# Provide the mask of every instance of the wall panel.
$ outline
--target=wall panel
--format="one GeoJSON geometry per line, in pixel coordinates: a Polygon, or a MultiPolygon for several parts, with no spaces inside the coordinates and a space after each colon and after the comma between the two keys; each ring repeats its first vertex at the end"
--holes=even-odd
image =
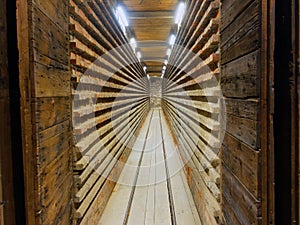
{"type": "Polygon", "coordinates": [[[17,17],[21,98],[21,106],[24,162],[26,213],[28,224],[71,224],[72,218],[72,191],[73,186],[71,160],[72,135],[71,128],[71,96],[70,81],[69,58],[68,1],[40,1],[17,1],[18,6],[17,17]]]}
{"type": "Polygon", "coordinates": [[[261,184],[261,153],[260,128],[261,72],[261,42],[260,38],[261,26],[260,5],[259,1],[253,0],[243,1],[227,0],[223,0],[221,10],[221,84],[222,92],[225,98],[227,111],[227,122],[225,138],[223,144],[223,164],[222,175],[223,191],[222,195],[224,200],[223,208],[225,223],[230,224],[261,224],[261,199],[262,193],[261,184]]]}

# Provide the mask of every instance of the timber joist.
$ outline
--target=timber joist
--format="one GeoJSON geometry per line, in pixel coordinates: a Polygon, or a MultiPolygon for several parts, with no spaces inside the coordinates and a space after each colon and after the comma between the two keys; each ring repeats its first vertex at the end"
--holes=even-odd
{"type": "Polygon", "coordinates": [[[191,159],[193,159],[194,163],[197,164],[197,169],[198,167],[200,172],[205,172],[207,177],[208,175],[209,177],[209,181],[213,183],[218,187],[220,186],[220,174],[218,170],[219,164],[217,159],[216,157],[215,167],[212,166],[212,165],[207,158],[203,157],[203,155],[198,151],[197,150],[198,147],[193,140],[188,132],[184,131],[183,131],[181,127],[177,126],[173,123],[174,128],[176,131],[176,133],[180,133],[181,137],[179,138],[179,142],[184,143],[186,148],[181,149],[184,153],[185,157],[183,157],[184,162],[188,162],[191,159]]]}
{"type": "MultiPolygon", "coordinates": [[[[180,49],[183,47],[189,49],[190,49],[195,42],[200,37],[206,37],[207,39],[207,35],[204,35],[209,31],[209,27],[206,31],[205,29],[206,27],[213,26],[214,23],[210,21],[212,21],[217,22],[211,19],[214,19],[217,15],[217,13],[219,9],[219,2],[217,1],[207,4],[207,8],[210,5],[209,10],[210,11],[203,13],[205,14],[200,23],[196,23],[198,24],[196,29],[191,29],[191,27],[188,28],[190,29],[186,33],[182,33],[181,37],[179,32],[179,39],[184,39],[183,43],[178,47],[180,47],[179,49],[175,46],[174,50],[170,57],[170,62],[172,62],[172,65],[182,65],[182,59],[186,57],[186,54],[182,54],[185,53],[180,49]]],[[[203,45],[205,44],[205,38],[203,38],[202,42],[198,42],[203,45]]],[[[198,15],[201,14],[201,10],[200,10],[195,18],[195,21],[198,15]]],[[[205,2],[210,2],[208,1],[203,1],[203,5],[204,3],[205,2]]],[[[212,34],[214,33],[210,32],[212,36],[212,34]]],[[[169,73],[172,74],[172,71],[169,73]]],[[[205,10],[204,7],[203,10],[205,10]]],[[[217,31],[216,29],[215,32],[217,31]]]]}

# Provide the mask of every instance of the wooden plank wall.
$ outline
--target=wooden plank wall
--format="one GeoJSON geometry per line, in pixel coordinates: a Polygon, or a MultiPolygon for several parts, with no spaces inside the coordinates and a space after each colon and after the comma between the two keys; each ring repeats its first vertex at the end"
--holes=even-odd
{"type": "Polygon", "coordinates": [[[69,22],[68,7],[69,2],[65,0],[56,0],[50,1],[34,0],[32,1],[17,1],[17,18],[21,100],[22,131],[24,162],[26,208],[27,224],[71,224],[72,218],[72,191],[73,183],[71,161],[72,134],[71,129],[71,96],[69,62],[69,34],[68,30],[69,22]]]}
{"type": "Polygon", "coordinates": [[[9,79],[8,56],[7,55],[8,51],[7,28],[7,1],[1,1],[0,4],[0,68],[0,116],[1,120],[0,125],[0,188],[0,224],[6,225],[11,224],[15,224],[14,200],[13,185],[12,157],[11,130],[10,106],[9,79]]]}
{"type": "Polygon", "coordinates": [[[186,16],[178,33],[175,45],[169,60],[163,85],[163,97],[162,104],[164,112],[169,120],[170,126],[173,130],[178,144],[180,153],[185,164],[185,170],[190,188],[203,224],[222,224],[221,205],[221,188],[220,175],[221,165],[220,158],[221,132],[222,127],[221,120],[220,100],[219,75],[219,39],[220,1],[208,0],[210,1],[187,1],[187,7],[186,16]]]}
{"type": "Polygon", "coordinates": [[[222,158],[223,160],[222,166],[223,210],[225,221],[228,225],[237,224],[261,224],[261,175],[261,167],[265,165],[260,164],[261,157],[260,130],[260,112],[261,64],[261,12],[260,14],[261,1],[255,0],[247,0],[243,1],[233,0],[223,0],[221,10],[221,82],[222,92],[226,100],[227,118],[226,132],[223,144],[222,158]]]}
{"type": "Polygon", "coordinates": [[[75,206],[74,219],[75,224],[97,225],[124,165],[130,153],[135,134],[143,121],[149,110],[148,79],[129,44],[113,52],[116,47],[124,45],[129,42],[115,19],[114,10],[115,6],[112,1],[89,0],[85,2],[78,0],[70,0],[70,19],[71,51],[70,55],[73,99],[73,128],[76,141],[74,151],[73,163],[75,188],[74,199],[75,206]]]}

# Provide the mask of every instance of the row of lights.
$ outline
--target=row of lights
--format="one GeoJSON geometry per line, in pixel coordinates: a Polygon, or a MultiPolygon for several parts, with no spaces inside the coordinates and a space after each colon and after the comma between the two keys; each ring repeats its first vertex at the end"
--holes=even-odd
{"type": "MultiPolygon", "coordinates": [[[[117,6],[115,11],[116,17],[124,35],[127,37],[127,27],[129,26],[129,22],[126,16],[125,10],[124,10],[122,6],[118,5],[120,6],[117,6]]],[[[140,51],[136,51],[137,47],[137,43],[135,39],[135,38],[132,37],[129,42],[133,50],[136,54],[136,58],[137,57],[140,63],[141,59],[142,56],[140,51]]]]}
{"type": "MultiPolygon", "coordinates": [[[[122,6],[120,6],[120,5],[116,7],[116,12],[115,10],[116,17],[125,36],[127,37],[127,30],[126,30],[129,25],[129,23],[127,19],[125,11],[122,6]]],[[[180,27],[185,13],[186,5],[184,2],[180,2],[175,13],[174,23],[178,26],[178,29],[180,27]]],[[[140,51],[136,51],[137,49],[137,44],[136,39],[132,37],[129,42],[133,50],[136,54],[136,56],[140,63],[142,55],[140,51]]],[[[170,46],[167,50],[166,54],[168,58],[170,57],[173,45],[175,44],[176,38],[175,34],[171,34],[168,42],[170,46]]],[[[166,69],[166,65],[168,64],[168,60],[167,59],[164,61],[164,65],[162,71],[162,77],[164,76],[166,69]]],[[[146,73],[147,68],[145,65],[143,68],[145,73],[146,73]]],[[[147,74],[148,79],[151,78],[147,74]]]]}
{"type": "MultiPolygon", "coordinates": [[[[183,20],[186,8],[186,4],[184,2],[180,2],[177,7],[177,9],[175,13],[175,18],[174,16],[175,23],[178,27],[178,29],[181,25],[182,21],[183,20]]],[[[170,57],[173,45],[174,45],[176,40],[176,36],[175,34],[171,34],[169,38],[168,44],[171,46],[168,48],[166,54],[168,59],[170,57]]],[[[166,68],[167,63],[168,65],[168,60],[165,60],[164,63],[164,65],[162,69],[162,73],[161,78],[163,78],[165,74],[166,68]]]]}

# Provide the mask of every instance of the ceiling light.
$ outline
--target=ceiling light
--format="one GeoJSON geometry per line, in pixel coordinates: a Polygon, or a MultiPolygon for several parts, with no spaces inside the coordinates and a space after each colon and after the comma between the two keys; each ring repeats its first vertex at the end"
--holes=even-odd
{"type": "Polygon", "coordinates": [[[118,22],[121,22],[126,28],[129,24],[128,21],[126,17],[126,15],[124,9],[120,6],[118,6],[116,10],[116,13],[118,17],[118,20],[121,20],[118,22]]]}
{"type": "Polygon", "coordinates": [[[169,43],[170,45],[174,45],[175,44],[176,36],[173,34],[172,34],[169,39],[169,43]]]}
{"type": "Polygon", "coordinates": [[[184,2],[180,2],[178,6],[175,14],[175,24],[178,24],[180,26],[185,13],[186,5],[184,2]]]}
{"type": "Polygon", "coordinates": [[[146,73],[147,68],[145,65],[143,68],[143,69],[146,73]]]}
{"type": "Polygon", "coordinates": [[[168,49],[167,52],[167,56],[170,56],[171,52],[171,49],[168,49]]]}
{"type": "Polygon", "coordinates": [[[116,16],[122,30],[125,36],[126,36],[126,28],[129,24],[127,19],[126,16],[124,9],[120,6],[119,5],[116,9],[116,16]]]}
{"type": "Polygon", "coordinates": [[[166,66],[163,66],[163,70],[166,70],[166,66]]]}
{"type": "Polygon", "coordinates": [[[139,60],[141,59],[141,53],[139,52],[138,51],[136,55],[139,60]]]}
{"type": "Polygon", "coordinates": [[[135,38],[131,38],[130,40],[130,44],[133,49],[134,51],[137,46],[137,44],[135,38]]]}

